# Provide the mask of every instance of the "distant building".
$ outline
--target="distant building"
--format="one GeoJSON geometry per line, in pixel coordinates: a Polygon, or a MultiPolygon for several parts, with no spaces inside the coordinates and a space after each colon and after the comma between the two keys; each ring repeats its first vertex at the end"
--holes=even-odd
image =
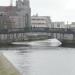
{"type": "Polygon", "coordinates": [[[75,22],[70,23],[74,25],[75,25],[75,22]]]}
{"type": "Polygon", "coordinates": [[[31,17],[31,23],[32,27],[45,28],[51,28],[51,20],[49,16],[41,16],[35,15],[31,17]]]}
{"type": "Polygon", "coordinates": [[[29,0],[17,0],[16,2],[16,6],[0,6],[0,13],[1,13],[5,14],[4,13],[8,14],[10,18],[14,23],[12,26],[12,28],[21,28],[30,27],[31,25],[31,9],[29,4],[29,0]]]}
{"type": "Polygon", "coordinates": [[[73,23],[69,24],[69,28],[75,29],[75,22],[71,22],[73,23]]]}
{"type": "Polygon", "coordinates": [[[65,23],[63,22],[52,22],[51,28],[66,28],[65,23]]]}
{"type": "Polygon", "coordinates": [[[11,29],[13,24],[15,24],[13,22],[7,14],[0,14],[0,28],[1,32],[3,30],[11,29]]]}

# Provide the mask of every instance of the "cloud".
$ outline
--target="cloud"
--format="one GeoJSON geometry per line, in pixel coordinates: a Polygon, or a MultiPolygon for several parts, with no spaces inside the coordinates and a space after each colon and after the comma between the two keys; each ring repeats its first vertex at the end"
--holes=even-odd
{"type": "MultiPolygon", "coordinates": [[[[47,15],[52,17],[52,20],[57,20],[55,21],[60,20],[65,20],[69,19],[70,21],[74,21],[75,19],[75,1],[73,0],[30,0],[30,5],[32,10],[32,14],[40,13],[38,14],[41,15],[47,15]]],[[[11,0],[0,0],[0,5],[9,5],[10,1],[11,0]]],[[[15,5],[15,1],[17,0],[13,0],[13,1],[15,5]]]]}
{"type": "Polygon", "coordinates": [[[69,0],[66,5],[65,8],[65,10],[75,10],[75,0],[69,0]]]}

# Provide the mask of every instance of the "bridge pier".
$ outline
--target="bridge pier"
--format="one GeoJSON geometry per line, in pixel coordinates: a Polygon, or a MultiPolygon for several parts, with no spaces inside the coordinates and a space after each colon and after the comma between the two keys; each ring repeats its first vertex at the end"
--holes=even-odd
{"type": "Polygon", "coordinates": [[[73,34],[73,40],[75,40],[75,34],[73,34]]]}
{"type": "Polygon", "coordinates": [[[21,39],[23,42],[24,38],[24,33],[21,33],[21,39]]]}
{"type": "Polygon", "coordinates": [[[17,41],[22,41],[26,39],[27,39],[26,36],[30,36],[34,39],[33,37],[36,37],[39,38],[39,36],[45,37],[45,35],[48,39],[51,35],[51,38],[57,38],[59,40],[75,40],[75,32],[70,29],[67,30],[67,29],[60,28],[62,29],[56,28],[52,28],[54,29],[49,29],[49,31],[46,30],[48,29],[44,30],[40,30],[36,29],[38,30],[33,29],[33,32],[32,30],[29,34],[29,32],[25,32],[25,29],[13,29],[9,31],[8,30],[6,31],[4,30],[0,31],[0,41],[8,41],[6,42],[12,41],[10,42],[14,41],[12,42],[17,41]],[[3,31],[3,32],[2,33],[2,31],[3,31]],[[38,34],[38,37],[37,36],[38,34]]]}

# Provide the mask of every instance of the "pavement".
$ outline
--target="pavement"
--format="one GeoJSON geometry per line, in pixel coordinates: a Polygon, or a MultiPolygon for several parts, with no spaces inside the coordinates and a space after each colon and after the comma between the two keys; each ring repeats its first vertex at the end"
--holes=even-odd
{"type": "Polygon", "coordinates": [[[21,73],[14,67],[12,63],[10,63],[8,59],[2,54],[0,54],[0,75],[21,75],[23,74],[19,74],[21,73]]]}

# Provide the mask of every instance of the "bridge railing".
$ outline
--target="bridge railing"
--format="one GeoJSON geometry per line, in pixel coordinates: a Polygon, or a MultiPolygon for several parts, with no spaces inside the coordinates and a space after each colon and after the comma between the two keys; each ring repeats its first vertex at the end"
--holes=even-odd
{"type": "Polygon", "coordinates": [[[64,28],[51,28],[39,27],[41,28],[37,27],[32,27],[30,28],[17,28],[5,29],[0,29],[0,34],[4,34],[8,33],[6,34],[13,33],[20,33],[33,32],[40,32],[53,33],[75,33],[75,29],[71,29],[70,27],[70,29],[64,28]]]}

